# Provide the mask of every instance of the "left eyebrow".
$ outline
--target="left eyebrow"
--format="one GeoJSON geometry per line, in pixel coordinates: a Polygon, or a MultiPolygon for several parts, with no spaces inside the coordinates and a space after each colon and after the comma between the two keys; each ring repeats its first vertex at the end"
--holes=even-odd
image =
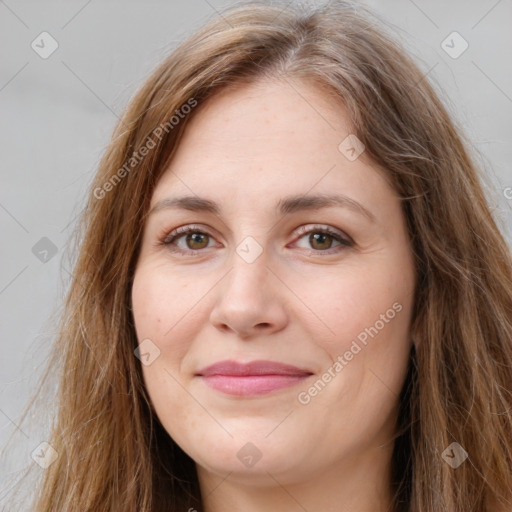
{"type": "MultiPolygon", "coordinates": [[[[336,195],[319,194],[315,195],[298,195],[285,197],[278,201],[276,208],[281,215],[285,215],[301,211],[318,209],[336,206],[350,209],[366,217],[372,222],[376,222],[376,216],[369,210],[360,203],[349,197],[344,195],[336,195]]],[[[221,208],[219,204],[212,200],[196,196],[183,196],[179,197],[172,197],[161,200],[154,205],[149,212],[148,216],[160,211],[170,209],[185,209],[191,211],[199,211],[211,213],[220,216],[221,214],[221,208]]]]}
{"type": "Polygon", "coordinates": [[[318,209],[336,206],[350,209],[366,217],[372,222],[376,222],[376,218],[374,214],[360,203],[345,195],[335,195],[319,194],[317,195],[304,195],[290,196],[279,201],[277,207],[283,215],[297,212],[297,211],[318,209]]]}

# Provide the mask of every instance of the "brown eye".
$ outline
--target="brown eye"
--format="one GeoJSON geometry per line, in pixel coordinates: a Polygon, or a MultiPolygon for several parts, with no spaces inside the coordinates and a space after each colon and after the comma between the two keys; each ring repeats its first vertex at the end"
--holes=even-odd
{"type": "Polygon", "coordinates": [[[162,243],[164,245],[174,252],[183,253],[189,252],[192,253],[208,248],[212,239],[210,235],[193,226],[185,226],[177,229],[168,234],[162,243]]]}
{"type": "Polygon", "coordinates": [[[300,247],[307,249],[314,253],[320,254],[324,253],[331,254],[334,252],[339,252],[345,248],[354,246],[354,242],[347,236],[340,232],[334,230],[327,226],[317,226],[302,226],[298,231],[300,236],[296,243],[300,247]],[[303,239],[306,240],[307,247],[301,244],[303,239]]]}
{"type": "Polygon", "coordinates": [[[315,249],[319,250],[323,250],[330,249],[334,241],[334,237],[327,233],[318,232],[309,234],[309,242],[311,246],[315,249]]]}
{"type": "Polygon", "coordinates": [[[188,248],[193,250],[202,249],[208,246],[208,235],[204,233],[196,232],[185,235],[185,242],[188,248]]]}
{"type": "MultiPolygon", "coordinates": [[[[302,226],[298,231],[300,235],[297,241],[298,246],[307,249],[311,252],[319,255],[324,254],[328,255],[334,252],[339,252],[345,248],[354,247],[354,242],[347,236],[328,227],[320,226],[302,226]],[[301,246],[298,242],[305,238],[308,247],[301,246]]],[[[167,235],[161,242],[173,252],[184,255],[195,255],[212,246],[209,244],[215,240],[208,233],[203,231],[197,226],[185,226],[176,229],[167,235]]]]}

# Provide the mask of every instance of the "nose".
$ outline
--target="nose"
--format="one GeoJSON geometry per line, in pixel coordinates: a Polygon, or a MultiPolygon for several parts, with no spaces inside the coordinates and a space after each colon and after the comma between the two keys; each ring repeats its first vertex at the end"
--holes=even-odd
{"type": "Polygon", "coordinates": [[[215,303],[210,315],[210,321],[218,329],[224,332],[232,332],[245,339],[263,335],[268,335],[282,330],[288,322],[288,315],[286,307],[285,287],[267,266],[266,261],[262,256],[252,263],[247,262],[234,253],[233,265],[230,271],[215,289],[217,294],[215,303]]]}

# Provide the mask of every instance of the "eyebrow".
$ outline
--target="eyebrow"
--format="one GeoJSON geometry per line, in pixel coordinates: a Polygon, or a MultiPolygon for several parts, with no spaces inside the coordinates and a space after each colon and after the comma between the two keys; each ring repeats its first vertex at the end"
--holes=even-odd
{"type": "MultiPolygon", "coordinates": [[[[366,217],[372,222],[376,222],[376,218],[374,214],[358,202],[345,195],[337,195],[320,194],[316,195],[302,195],[290,196],[280,199],[276,206],[276,210],[282,215],[289,214],[305,210],[311,210],[337,206],[347,208],[366,217]]],[[[172,197],[161,200],[154,205],[149,212],[148,216],[160,211],[170,209],[184,209],[196,212],[205,212],[220,216],[221,214],[221,207],[215,201],[197,196],[183,196],[179,197],[172,197]]]]}

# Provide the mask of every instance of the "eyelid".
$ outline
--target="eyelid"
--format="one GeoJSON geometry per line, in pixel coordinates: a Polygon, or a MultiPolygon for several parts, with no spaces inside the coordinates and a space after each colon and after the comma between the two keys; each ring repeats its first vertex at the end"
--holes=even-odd
{"type": "Polygon", "coordinates": [[[304,235],[315,231],[327,233],[340,239],[353,244],[352,238],[342,231],[332,227],[328,225],[318,224],[309,224],[298,227],[296,231],[300,238],[304,235]]]}
{"type": "Polygon", "coordinates": [[[199,232],[207,234],[211,236],[209,229],[202,226],[198,224],[189,224],[182,226],[180,226],[170,231],[164,230],[164,240],[171,239],[177,236],[191,232],[199,232]]]}
{"type": "Polygon", "coordinates": [[[162,245],[173,252],[194,254],[204,252],[205,249],[196,250],[192,249],[184,250],[176,247],[176,249],[171,249],[172,241],[181,237],[189,233],[200,233],[205,234],[211,238],[215,238],[210,229],[198,224],[188,224],[183,226],[180,226],[170,231],[166,230],[163,233],[158,239],[157,246],[162,245]]]}

